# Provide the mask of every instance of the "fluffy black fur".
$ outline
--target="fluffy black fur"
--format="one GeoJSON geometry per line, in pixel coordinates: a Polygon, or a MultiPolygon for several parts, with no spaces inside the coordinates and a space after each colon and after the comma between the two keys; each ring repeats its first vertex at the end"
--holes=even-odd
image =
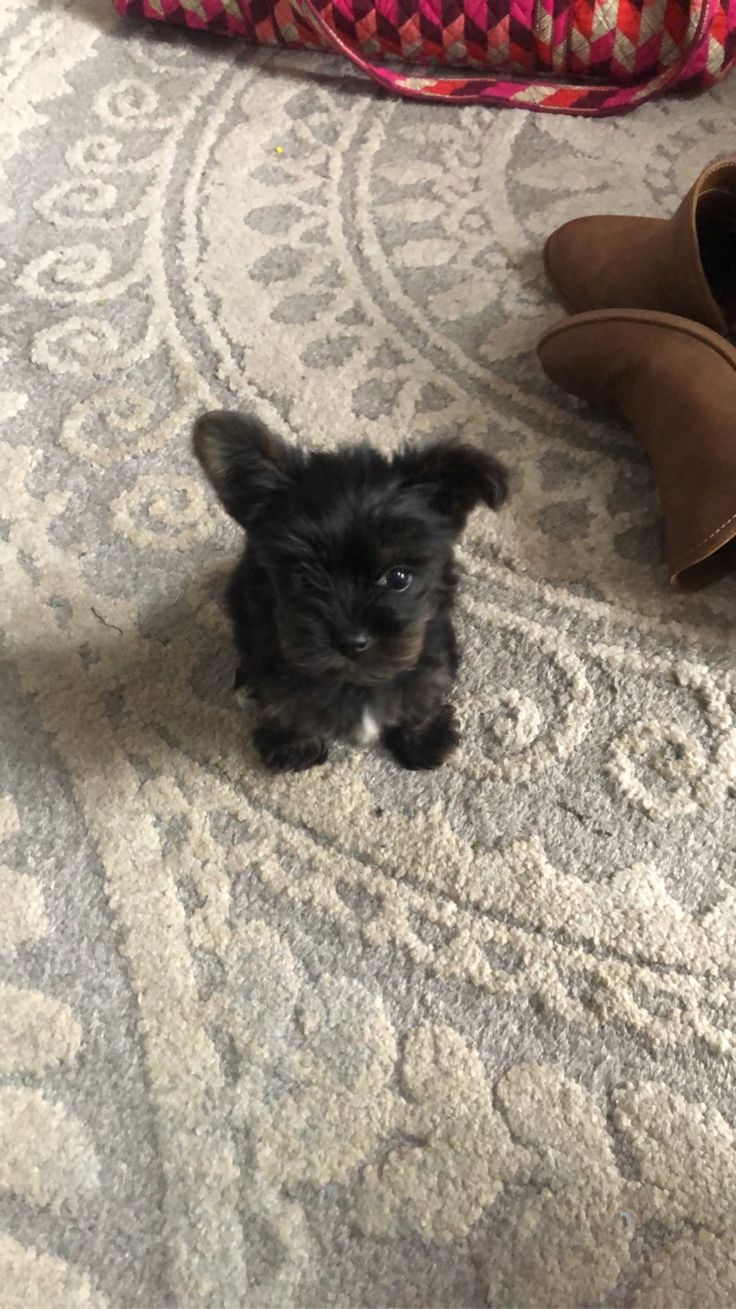
{"type": "Polygon", "coordinates": [[[326,761],[328,739],[364,740],[375,727],[395,759],[406,769],[439,767],[457,743],[457,732],[447,700],[459,663],[451,615],[456,585],[453,546],[476,504],[498,508],[506,496],[506,472],[493,458],[472,447],[449,441],[403,451],[389,460],[368,446],[311,454],[287,445],[253,418],[218,411],[202,416],[194,427],[194,451],[226,510],[247,532],[247,545],[226,594],[240,662],[236,683],[245,685],[262,710],[253,740],[264,763],[275,771],[298,771],[326,761]]]}

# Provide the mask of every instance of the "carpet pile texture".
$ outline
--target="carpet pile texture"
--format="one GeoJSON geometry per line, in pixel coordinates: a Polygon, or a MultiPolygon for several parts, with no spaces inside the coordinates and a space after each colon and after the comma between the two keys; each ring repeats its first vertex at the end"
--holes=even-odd
{"type": "Polygon", "coordinates": [[[0,1305],[29,1309],[235,1309],[272,1306],[697,1306],[736,1304],[736,1126],[734,790],[736,785],[735,582],[695,594],[669,589],[661,561],[657,500],[644,456],[618,421],[583,409],[545,383],[532,350],[559,312],[543,282],[542,237],[566,218],[593,212],[670,213],[702,167],[732,140],[736,79],[698,101],[661,103],[601,124],[392,102],[328,58],[269,51],[122,22],[104,0],[5,0],[0,8],[2,291],[0,406],[0,701],[0,1305]],[[220,594],[239,541],[203,485],[188,449],[190,421],[202,408],[238,406],[317,448],[366,437],[387,451],[406,438],[458,432],[509,462],[514,495],[502,515],[475,514],[462,549],[462,750],[434,776],[404,775],[378,750],[335,749],[326,768],[296,779],[268,779],[255,764],[246,714],[232,699],[233,660],[220,594]]]}

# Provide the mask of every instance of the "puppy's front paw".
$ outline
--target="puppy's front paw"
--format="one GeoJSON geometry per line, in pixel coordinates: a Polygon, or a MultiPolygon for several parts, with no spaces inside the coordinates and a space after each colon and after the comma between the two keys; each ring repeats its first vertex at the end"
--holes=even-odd
{"type": "Polygon", "coordinates": [[[435,718],[419,727],[402,724],[386,729],[383,738],[386,746],[395,759],[402,767],[412,770],[427,770],[439,767],[459,744],[459,738],[452,709],[449,705],[444,705],[435,718]]]}
{"type": "Polygon", "coordinates": [[[292,730],[278,723],[268,722],[257,727],[253,734],[254,745],[265,766],[274,772],[294,772],[303,771],[325,763],[329,753],[324,742],[318,739],[307,739],[297,736],[292,730]]]}

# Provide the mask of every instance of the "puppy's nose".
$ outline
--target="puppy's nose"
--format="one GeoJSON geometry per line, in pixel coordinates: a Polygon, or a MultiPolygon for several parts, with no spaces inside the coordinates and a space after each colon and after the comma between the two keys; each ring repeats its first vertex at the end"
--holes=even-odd
{"type": "Polygon", "coordinates": [[[359,657],[369,648],[372,643],[370,636],[364,630],[356,630],[342,634],[338,642],[339,648],[342,653],[348,657],[353,658],[359,657]]]}

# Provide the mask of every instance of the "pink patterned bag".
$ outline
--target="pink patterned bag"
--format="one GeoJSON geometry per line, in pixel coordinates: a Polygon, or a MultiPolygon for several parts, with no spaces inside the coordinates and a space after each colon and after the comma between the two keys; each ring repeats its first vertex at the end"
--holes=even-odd
{"type": "Polygon", "coordinates": [[[596,116],[625,112],[668,90],[703,90],[722,80],[736,59],[736,0],[113,0],[117,11],[243,37],[255,43],[328,49],[344,55],[381,86],[405,96],[449,103],[483,103],[570,114],[596,116]],[[374,61],[388,57],[430,65],[441,64],[474,69],[473,75],[443,76],[425,71],[411,75],[399,66],[385,66],[374,61]]]}

